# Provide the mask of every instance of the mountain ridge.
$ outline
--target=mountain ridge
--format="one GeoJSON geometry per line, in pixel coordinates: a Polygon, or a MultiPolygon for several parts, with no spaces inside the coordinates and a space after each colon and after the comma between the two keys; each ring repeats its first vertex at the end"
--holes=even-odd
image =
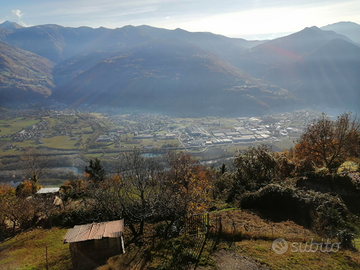
{"type": "Polygon", "coordinates": [[[315,27],[309,27],[291,35],[268,41],[263,43],[250,49],[244,57],[239,67],[253,76],[259,78],[269,81],[292,92],[296,97],[306,100],[307,104],[311,104],[331,106],[341,106],[342,109],[347,107],[356,110],[358,109],[359,91],[358,91],[360,83],[358,77],[354,71],[359,70],[360,66],[360,56],[359,47],[352,41],[348,38],[331,31],[325,31],[315,27]],[[336,49],[330,50],[325,46],[337,40],[336,49]],[[343,82],[351,82],[344,85],[338,83],[339,73],[343,82]],[[321,85],[325,85],[333,91],[329,91],[321,85]],[[332,68],[339,65],[340,69],[332,68]],[[316,57],[322,55],[321,59],[316,57]],[[348,73],[343,71],[348,69],[348,73]],[[321,49],[323,52],[319,53],[321,49]]]}
{"type": "Polygon", "coordinates": [[[118,28],[113,30],[105,28],[99,28],[95,29],[88,27],[81,27],[75,28],[65,27],[53,24],[46,24],[48,25],[32,26],[34,27],[22,28],[14,31],[3,38],[6,42],[24,49],[38,54],[49,59],[54,62],[58,63],[68,58],[84,51],[100,50],[110,46],[108,44],[115,47],[115,49],[127,46],[136,45],[140,43],[149,41],[153,38],[147,36],[143,33],[132,26],[126,26],[122,28],[118,28]]]}
{"type": "Polygon", "coordinates": [[[330,30],[348,37],[349,38],[359,45],[360,45],[360,25],[356,23],[347,21],[342,21],[344,22],[340,22],[332,24],[331,24],[321,27],[322,30],[330,30]]]}
{"type": "MultiPolygon", "coordinates": [[[[196,114],[195,107],[200,108],[199,113],[238,113],[251,112],[264,113],[279,108],[283,105],[295,107],[314,103],[354,107],[359,96],[358,89],[360,84],[354,71],[358,68],[360,61],[358,48],[352,40],[333,31],[326,31],[313,26],[287,36],[267,41],[251,41],[231,38],[206,32],[189,32],[181,29],[169,30],[144,25],[135,27],[130,25],[115,29],[82,27],[73,28],[50,24],[10,30],[0,27],[0,39],[10,46],[22,48],[24,62],[38,61],[33,56],[34,52],[56,63],[46,62],[47,67],[54,65],[45,76],[47,83],[40,86],[41,91],[37,90],[38,84],[34,83],[25,91],[37,93],[43,92],[44,97],[66,100],[74,105],[74,100],[95,104],[99,103],[106,104],[106,98],[112,106],[126,106],[181,112],[196,114]],[[318,83],[327,79],[328,96],[322,100],[321,96],[325,95],[326,89],[318,83]],[[318,98],[314,98],[313,93],[319,93],[318,98]],[[332,67],[339,65],[340,71],[332,67]]],[[[3,61],[4,69],[3,73],[15,66],[22,66],[9,60],[17,57],[10,54],[3,61]]],[[[38,77],[37,72],[33,71],[28,74],[29,81],[37,82],[38,77]]],[[[18,84],[17,90],[24,91],[24,87],[18,84]]]]}
{"type": "Polygon", "coordinates": [[[0,104],[3,105],[9,102],[14,102],[23,99],[33,99],[50,96],[54,87],[52,80],[51,70],[54,64],[49,60],[30,52],[21,49],[1,41],[0,42],[0,91],[1,97],[0,104]]]}
{"type": "Polygon", "coordinates": [[[6,22],[1,23],[0,26],[2,28],[10,30],[16,30],[24,27],[14,22],[8,21],[4,21],[6,22]]]}
{"type": "Polygon", "coordinates": [[[259,111],[265,112],[270,107],[259,95],[266,95],[278,98],[283,102],[291,96],[286,91],[275,87],[262,86],[249,75],[225,62],[216,56],[193,45],[175,40],[157,40],[152,43],[130,49],[118,55],[99,62],[91,68],[78,75],[60,88],[55,91],[59,98],[67,98],[76,102],[80,100],[86,103],[91,103],[95,99],[98,104],[118,105],[123,106],[127,105],[138,106],[152,110],[167,110],[171,108],[174,113],[178,113],[186,107],[187,113],[192,115],[218,113],[222,111],[221,107],[232,107],[234,111],[245,113],[245,109],[240,110],[240,105],[247,109],[251,103],[259,111]],[[258,91],[257,96],[251,96],[252,91],[258,91]],[[101,87],[102,93],[96,92],[101,87]]]}

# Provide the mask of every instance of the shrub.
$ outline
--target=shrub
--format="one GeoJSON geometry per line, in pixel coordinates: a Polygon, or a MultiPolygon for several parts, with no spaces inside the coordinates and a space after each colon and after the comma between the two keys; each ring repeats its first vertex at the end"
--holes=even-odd
{"type": "Polygon", "coordinates": [[[321,193],[313,191],[305,191],[290,187],[285,187],[273,184],[270,184],[256,192],[244,194],[241,200],[241,207],[255,209],[266,214],[271,218],[275,218],[290,219],[304,226],[309,227],[315,230],[321,235],[331,238],[338,237],[340,241],[344,241],[344,246],[349,246],[350,229],[346,223],[349,221],[350,213],[340,197],[331,195],[327,193],[321,193]]]}
{"type": "Polygon", "coordinates": [[[359,203],[360,197],[360,188],[359,184],[355,181],[353,177],[350,177],[351,174],[344,173],[340,174],[329,174],[325,172],[308,172],[304,178],[300,178],[296,183],[296,186],[308,190],[313,190],[324,193],[329,193],[336,194],[341,197],[341,198],[352,213],[359,215],[360,213],[360,207],[359,203]]]}

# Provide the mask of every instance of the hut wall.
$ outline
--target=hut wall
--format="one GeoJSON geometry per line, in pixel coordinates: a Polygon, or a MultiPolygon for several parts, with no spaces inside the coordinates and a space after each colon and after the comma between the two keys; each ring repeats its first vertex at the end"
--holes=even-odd
{"type": "Polygon", "coordinates": [[[99,240],[92,240],[73,243],[70,243],[70,252],[72,257],[73,265],[74,270],[87,270],[93,269],[97,267],[106,263],[107,259],[113,256],[118,255],[122,253],[121,242],[119,238],[103,238],[99,240]]]}

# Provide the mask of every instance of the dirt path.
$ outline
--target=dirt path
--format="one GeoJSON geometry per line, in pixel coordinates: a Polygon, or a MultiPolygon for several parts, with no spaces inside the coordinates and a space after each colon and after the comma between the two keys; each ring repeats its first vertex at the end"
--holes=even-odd
{"type": "MultiPolygon", "coordinates": [[[[222,250],[215,252],[212,256],[212,257],[216,262],[216,268],[214,269],[221,270],[221,269],[228,270],[259,270],[257,269],[264,270],[269,270],[269,268],[260,264],[260,263],[256,261],[245,256],[239,255],[226,250],[222,250]]],[[[198,267],[197,270],[209,270],[211,268],[204,267],[198,267]]]]}

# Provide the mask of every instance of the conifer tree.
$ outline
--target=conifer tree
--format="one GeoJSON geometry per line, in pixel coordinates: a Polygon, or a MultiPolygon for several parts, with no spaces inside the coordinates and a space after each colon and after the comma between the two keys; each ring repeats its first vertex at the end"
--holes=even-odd
{"type": "Polygon", "coordinates": [[[89,166],[85,166],[85,172],[89,180],[91,180],[95,183],[99,183],[104,181],[105,180],[107,175],[105,171],[98,158],[95,158],[95,160],[90,159],[89,164],[89,166]]]}

